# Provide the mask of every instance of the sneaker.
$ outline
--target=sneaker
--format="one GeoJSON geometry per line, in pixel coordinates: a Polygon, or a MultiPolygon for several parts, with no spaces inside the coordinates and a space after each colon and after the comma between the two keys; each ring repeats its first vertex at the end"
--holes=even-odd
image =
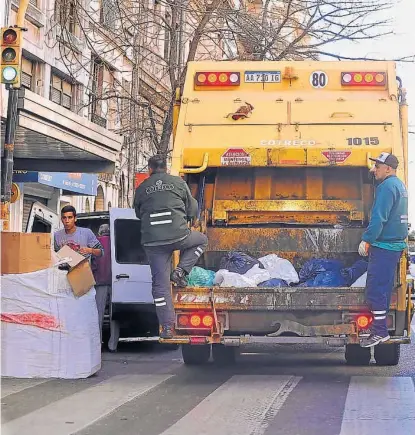
{"type": "Polygon", "coordinates": [[[188,283],[187,282],[186,275],[185,271],[182,268],[178,267],[171,273],[170,279],[176,286],[181,287],[186,287],[188,283]]]}
{"type": "Polygon", "coordinates": [[[160,338],[165,339],[172,339],[175,333],[174,326],[169,324],[165,324],[167,325],[161,325],[160,330],[160,338]]]}
{"type": "Polygon", "coordinates": [[[384,342],[388,341],[390,339],[390,335],[384,336],[375,335],[371,334],[368,338],[361,339],[360,346],[364,348],[369,348],[377,345],[384,342]]]}

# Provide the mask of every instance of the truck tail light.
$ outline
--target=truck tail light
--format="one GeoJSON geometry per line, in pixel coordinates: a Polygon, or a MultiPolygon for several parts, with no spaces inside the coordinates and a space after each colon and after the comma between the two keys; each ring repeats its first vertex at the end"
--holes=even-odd
{"type": "Polygon", "coordinates": [[[386,77],[387,77],[385,72],[341,72],[341,82],[342,86],[386,86],[386,77]]]}
{"type": "Polygon", "coordinates": [[[367,329],[373,321],[373,317],[369,314],[363,314],[365,315],[361,315],[357,316],[356,321],[357,325],[359,329],[367,329]]]}
{"type": "Polygon", "coordinates": [[[195,86],[200,87],[212,87],[235,86],[240,86],[240,72],[197,72],[195,76],[195,86]]]}
{"type": "Polygon", "coordinates": [[[177,317],[177,324],[178,328],[193,329],[211,329],[214,324],[214,318],[211,313],[203,312],[196,312],[198,313],[180,314],[177,317]]]}

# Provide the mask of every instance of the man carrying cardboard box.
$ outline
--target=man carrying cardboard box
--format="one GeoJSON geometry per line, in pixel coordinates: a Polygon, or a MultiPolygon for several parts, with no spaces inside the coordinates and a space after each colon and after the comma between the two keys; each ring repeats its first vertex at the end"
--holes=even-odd
{"type": "Polygon", "coordinates": [[[78,252],[87,258],[91,259],[92,256],[101,257],[104,253],[102,245],[91,230],[87,228],[77,227],[76,224],[76,210],[73,206],[69,205],[62,208],[61,213],[61,219],[64,229],[56,232],[54,235],[54,247],[56,252],[66,245],[76,252],[78,252]]]}

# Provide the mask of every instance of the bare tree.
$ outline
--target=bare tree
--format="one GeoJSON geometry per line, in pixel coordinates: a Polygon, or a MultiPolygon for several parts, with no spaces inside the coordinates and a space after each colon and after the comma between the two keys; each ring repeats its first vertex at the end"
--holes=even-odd
{"type": "MultiPolygon", "coordinates": [[[[183,87],[187,62],[202,59],[225,59],[284,60],[318,59],[324,56],[340,60],[349,58],[332,52],[336,42],[347,40],[353,42],[377,38],[391,33],[388,20],[378,18],[378,12],[390,9],[394,0],[239,0],[187,0],[56,0],[55,12],[49,30],[57,41],[62,61],[73,80],[85,82],[89,99],[79,102],[79,109],[88,106],[92,120],[105,122],[107,118],[115,120],[110,127],[127,137],[124,159],[135,168],[143,166],[145,158],[154,153],[169,154],[172,127],[172,116],[176,89],[183,87]]],[[[413,60],[412,56],[400,60],[413,60]]]]}

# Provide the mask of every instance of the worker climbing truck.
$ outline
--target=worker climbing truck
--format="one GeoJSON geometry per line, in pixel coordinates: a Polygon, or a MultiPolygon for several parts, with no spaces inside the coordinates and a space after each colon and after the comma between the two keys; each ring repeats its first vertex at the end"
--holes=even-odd
{"type": "MultiPolygon", "coordinates": [[[[347,268],[360,259],[357,250],[363,232],[368,224],[374,196],[374,181],[369,177],[370,159],[386,151],[399,157],[398,177],[406,183],[408,166],[407,142],[408,126],[405,93],[393,62],[321,62],[317,61],[245,62],[225,62],[189,62],[182,94],[177,91],[174,109],[174,145],[172,157],[172,173],[184,177],[199,205],[199,229],[208,235],[209,245],[200,262],[201,267],[217,272],[221,258],[231,251],[240,251],[256,258],[271,254],[289,260],[297,271],[310,259],[339,259],[347,268]]],[[[345,357],[348,364],[369,364],[372,350],[359,347],[359,340],[373,321],[366,305],[363,287],[252,286],[224,287],[219,286],[172,288],[176,319],[174,339],[165,341],[181,344],[184,362],[188,364],[203,364],[212,356],[214,361],[225,364],[233,361],[236,349],[285,344],[314,344],[345,347],[345,357]]],[[[373,348],[377,365],[394,365],[399,362],[400,345],[410,343],[411,320],[413,313],[411,289],[406,280],[407,257],[404,253],[397,268],[388,318],[390,340],[373,348]]]]}

